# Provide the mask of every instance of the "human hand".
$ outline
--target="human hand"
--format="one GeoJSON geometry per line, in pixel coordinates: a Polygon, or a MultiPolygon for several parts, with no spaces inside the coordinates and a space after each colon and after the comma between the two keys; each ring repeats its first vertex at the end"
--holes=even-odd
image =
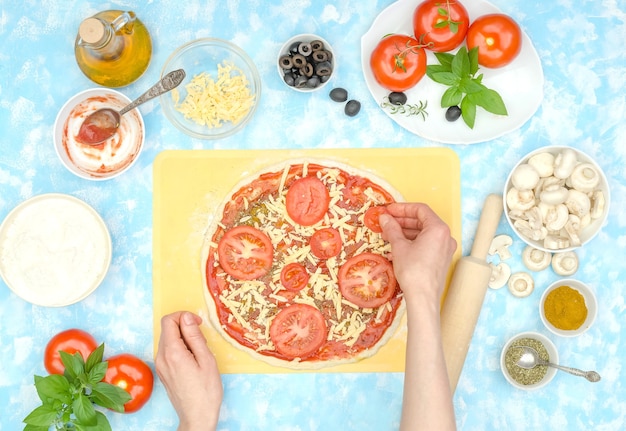
{"type": "Polygon", "coordinates": [[[202,321],[201,317],[189,312],[177,312],[164,316],[161,320],[162,331],[155,363],[156,372],[166,388],[168,396],[179,417],[179,431],[197,430],[215,430],[217,425],[220,407],[223,396],[223,387],[215,358],[207,346],[205,338],[200,329],[199,325],[202,321]]]}
{"type": "Polygon", "coordinates": [[[383,238],[390,242],[395,275],[407,301],[421,295],[426,295],[428,300],[439,302],[444,289],[446,278],[453,254],[457,246],[455,239],[451,236],[449,227],[441,219],[428,205],[421,203],[393,203],[387,206],[387,214],[382,214],[379,219],[383,238]]]}

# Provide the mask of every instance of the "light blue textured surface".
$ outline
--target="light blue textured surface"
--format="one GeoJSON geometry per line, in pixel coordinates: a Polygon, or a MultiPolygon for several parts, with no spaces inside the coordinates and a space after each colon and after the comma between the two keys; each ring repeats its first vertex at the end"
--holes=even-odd
{"type": "MultiPolygon", "coordinates": [[[[0,219],[22,201],[40,193],[57,192],[75,195],[92,205],[105,219],[113,238],[113,264],[99,290],[78,304],[56,309],[33,306],[21,300],[0,281],[0,431],[21,430],[21,419],[38,404],[32,375],[45,373],[41,359],[46,341],[55,333],[69,327],[83,327],[107,344],[107,354],[131,352],[152,363],[152,163],[157,154],[164,149],[250,149],[257,148],[430,147],[442,145],[426,141],[398,127],[380,110],[366,88],[360,66],[360,37],[391,0],[321,2],[311,0],[235,1],[164,0],[107,2],[50,0],[17,2],[2,0],[0,8],[0,219]],[[208,36],[230,39],[248,52],[257,65],[264,85],[261,106],[248,128],[224,141],[208,142],[187,138],[166,121],[156,100],[140,107],[146,123],[146,144],[137,164],[120,178],[104,182],[89,182],[75,177],[62,166],[53,149],[52,128],[57,111],[71,95],[95,85],[82,75],[74,61],[73,43],[80,20],[104,9],[133,9],[152,33],[154,53],[149,69],[137,82],[121,90],[133,99],[159,78],[161,66],[174,48],[193,39],[208,36]],[[332,84],[345,87],[363,106],[359,116],[347,119],[325,93],[302,94],[287,90],[276,74],[275,56],[283,41],[298,33],[318,33],[332,44],[340,63],[332,84]]],[[[542,326],[537,310],[543,287],[558,278],[550,269],[536,275],[537,288],[529,298],[516,299],[505,290],[488,292],[454,399],[459,430],[623,430],[626,426],[626,379],[624,374],[626,221],[624,217],[626,141],[626,5],[624,0],[492,0],[495,5],[515,18],[531,38],[540,56],[545,74],[544,100],[539,110],[523,127],[496,140],[479,144],[450,146],[461,157],[463,253],[468,254],[482,204],[487,193],[500,192],[510,168],[527,152],[548,144],[568,145],[584,150],[604,168],[611,188],[612,205],[607,223],[600,235],[578,253],[582,264],[576,276],[591,285],[597,293],[600,311],[595,325],[583,336],[573,339],[551,336],[542,326]],[[527,329],[545,333],[556,343],[563,364],[599,371],[603,378],[597,385],[560,372],[548,387],[532,393],[515,390],[504,379],[499,368],[500,349],[508,337],[527,329]]],[[[402,374],[303,374],[295,375],[225,375],[225,396],[219,430],[394,430],[398,428],[402,389],[402,374]]],[[[178,421],[159,381],[151,401],[142,411],[130,415],[108,414],[114,430],[174,430],[178,421]]],[[[520,240],[514,242],[512,270],[522,270],[520,240]]],[[[498,232],[512,234],[503,217],[498,232]]]]}

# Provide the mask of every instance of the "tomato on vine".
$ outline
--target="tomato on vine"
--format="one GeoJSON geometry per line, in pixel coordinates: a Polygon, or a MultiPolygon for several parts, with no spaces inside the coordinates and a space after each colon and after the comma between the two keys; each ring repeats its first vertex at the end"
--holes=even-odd
{"type": "Polygon", "coordinates": [[[487,14],[479,17],[471,24],[467,33],[467,45],[470,50],[476,46],[478,49],[478,63],[482,66],[492,68],[497,68],[505,66],[513,61],[518,55],[521,50],[522,38],[521,30],[518,24],[509,16],[502,14],[487,14]]]}
{"type": "Polygon", "coordinates": [[[459,1],[453,0],[425,0],[416,7],[413,16],[413,27],[415,37],[423,43],[427,49],[437,52],[445,52],[453,50],[462,44],[465,38],[470,22],[468,13],[466,9],[459,1]]]}
{"type": "Polygon", "coordinates": [[[414,38],[409,36],[397,34],[393,34],[383,37],[374,49],[370,57],[370,67],[376,81],[383,87],[391,91],[400,92],[406,91],[416,85],[426,73],[426,55],[421,44],[414,38]]]}

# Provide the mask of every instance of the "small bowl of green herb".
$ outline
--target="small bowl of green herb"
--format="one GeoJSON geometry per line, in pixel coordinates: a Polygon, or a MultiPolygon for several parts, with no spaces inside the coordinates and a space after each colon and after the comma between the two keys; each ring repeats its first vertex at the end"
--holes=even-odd
{"type": "Polygon", "coordinates": [[[517,347],[525,346],[534,348],[542,359],[554,363],[558,363],[558,351],[552,341],[540,333],[534,332],[524,332],[516,335],[507,341],[502,350],[500,362],[502,372],[506,380],[515,387],[520,389],[531,390],[538,389],[545,386],[553,379],[556,374],[556,368],[550,367],[543,365],[539,365],[531,369],[526,369],[516,365],[522,354],[522,349],[517,347]]]}

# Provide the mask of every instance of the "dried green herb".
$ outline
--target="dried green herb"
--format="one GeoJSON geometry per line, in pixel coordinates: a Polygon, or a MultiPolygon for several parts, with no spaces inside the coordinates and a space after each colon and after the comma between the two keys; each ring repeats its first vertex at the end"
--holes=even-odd
{"type": "Polygon", "coordinates": [[[505,365],[510,376],[517,382],[523,385],[531,385],[540,382],[546,375],[548,367],[544,365],[538,365],[531,369],[526,369],[518,366],[517,362],[521,357],[523,350],[515,347],[525,346],[534,348],[539,353],[539,357],[547,361],[550,360],[548,352],[544,345],[538,340],[531,338],[523,338],[515,340],[507,350],[505,354],[505,365]]]}

